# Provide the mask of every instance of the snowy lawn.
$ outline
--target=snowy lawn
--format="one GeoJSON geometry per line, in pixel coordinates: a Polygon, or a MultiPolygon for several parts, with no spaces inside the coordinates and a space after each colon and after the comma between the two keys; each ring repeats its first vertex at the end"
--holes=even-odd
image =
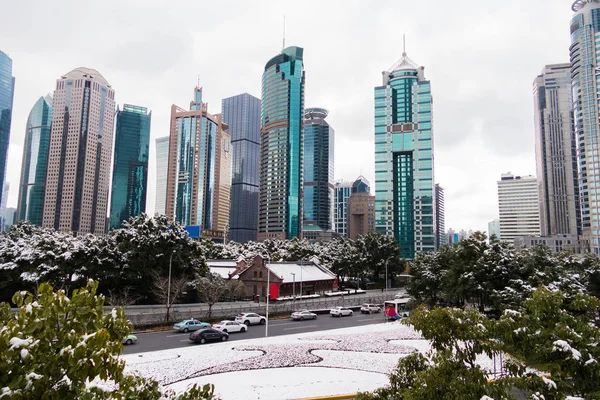
{"type": "MultiPolygon", "coordinates": [[[[331,395],[373,390],[388,383],[387,373],[392,371],[401,357],[419,351],[424,353],[430,349],[429,343],[410,327],[397,322],[309,333],[247,340],[230,344],[226,342],[206,345],[192,345],[164,351],[126,355],[122,356],[127,361],[127,369],[155,379],[177,391],[182,390],[194,383],[214,383],[216,392],[224,399],[291,399],[323,395],[331,395]]],[[[493,361],[483,355],[477,362],[493,373],[493,361]]]]}

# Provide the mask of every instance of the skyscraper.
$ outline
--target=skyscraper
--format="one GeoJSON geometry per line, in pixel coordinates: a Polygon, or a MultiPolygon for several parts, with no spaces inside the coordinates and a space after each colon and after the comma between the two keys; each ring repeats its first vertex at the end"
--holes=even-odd
{"type": "Polygon", "coordinates": [[[347,237],[347,203],[351,193],[353,182],[340,180],[334,184],[335,202],[334,215],[334,222],[335,232],[347,237]]]}
{"type": "MultiPolygon", "coordinates": [[[[15,79],[12,75],[12,60],[5,52],[0,51],[0,188],[3,188],[6,176],[6,167],[10,137],[11,124],[13,101],[14,95],[15,79]]],[[[0,193],[0,203],[4,200],[0,193]]]]}
{"type": "Polygon", "coordinates": [[[436,244],[438,249],[445,244],[447,244],[446,232],[445,227],[445,210],[444,189],[439,184],[435,184],[435,207],[436,229],[436,244]]]}
{"type": "Polygon", "coordinates": [[[492,240],[492,236],[494,236],[497,241],[500,237],[500,221],[499,219],[495,219],[489,222],[488,223],[488,238],[492,240]]]}
{"type": "Polygon", "coordinates": [[[571,66],[572,104],[574,120],[574,129],[577,146],[578,177],[582,227],[582,232],[585,241],[588,241],[592,252],[600,255],[600,157],[599,138],[600,134],[599,113],[597,98],[600,87],[600,75],[597,74],[599,53],[597,49],[600,45],[600,3],[593,0],[578,0],[573,3],[572,8],[575,14],[571,20],[570,30],[571,36],[570,56],[571,66]]]}
{"type": "Polygon", "coordinates": [[[114,162],[113,170],[110,215],[110,229],[116,229],[120,227],[122,222],[136,216],[146,211],[146,203],[149,149],[151,114],[145,107],[124,104],[122,111],[117,108],[114,162]]]}
{"type": "Polygon", "coordinates": [[[279,54],[269,60],[265,67],[262,79],[262,102],[259,181],[259,222],[258,241],[269,238],[286,239],[301,237],[302,221],[303,148],[304,86],[303,48],[293,46],[286,48],[279,54]]]}
{"type": "Polygon", "coordinates": [[[165,215],[166,198],[167,192],[167,175],[169,155],[169,136],[168,136],[155,139],[156,157],[156,186],[155,213],[165,215]]]}
{"type": "Polygon", "coordinates": [[[435,251],[436,245],[434,191],[434,164],[433,141],[432,100],[430,81],[424,79],[424,67],[420,67],[407,57],[404,51],[401,59],[388,70],[383,72],[383,85],[375,88],[375,185],[376,207],[376,231],[394,236],[399,244],[402,258],[412,259],[417,251],[435,251]]]}
{"type": "Polygon", "coordinates": [[[368,192],[363,192],[353,191],[348,199],[347,206],[347,225],[348,237],[353,240],[355,240],[360,236],[375,230],[375,196],[373,196],[368,192]]]}
{"type": "Polygon", "coordinates": [[[577,177],[576,144],[574,133],[573,117],[571,110],[572,101],[570,75],[571,67],[569,63],[548,65],[543,69],[542,74],[535,78],[533,85],[536,161],[538,183],[540,194],[540,212],[541,232],[542,236],[553,236],[559,234],[580,234],[580,222],[579,195],[577,177]]]}
{"type": "Polygon", "coordinates": [[[259,167],[260,145],[261,103],[259,99],[247,93],[227,98],[222,101],[223,120],[228,126],[228,133],[230,134],[233,153],[230,219],[229,224],[229,240],[241,243],[257,240],[259,167]]]}
{"type": "Polygon", "coordinates": [[[80,66],[57,80],[53,98],[53,109],[51,134],[43,218],[43,226],[59,230],[86,233],[105,233],[110,179],[110,165],[112,152],[115,108],[114,91],[110,85],[98,71],[80,66]]]}
{"type": "Polygon", "coordinates": [[[537,179],[532,176],[515,176],[510,173],[501,174],[501,180],[497,182],[498,186],[499,215],[500,225],[500,240],[512,241],[516,237],[540,235],[539,198],[538,194],[537,179]]]}
{"type": "Polygon", "coordinates": [[[52,114],[52,97],[48,95],[39,98],[31,110],[27,121],[23,151],[18,203],[17,214],[17,220],[27,220],[36,225],[41,226],[43,214],[45,190],[50,142],[52,114]]]}
{"type": "Polygon", "coordinates": [[[307,108],[305,112],[304,131],[304,172],[303,195],[303,224],[324,231],[333,231],[334,197],[334,131],[325,120],[328,114],[328,110],[321,108],[307,108]]]}
{"type": "Polygon", "coordinates": [[[229,209],[231,177],[231,144],[230,137],[225,131],[227,127],[220,114],[212,115],[207,112],[207,103],[202,103],[202,88],[196,87],[194,99],[190,104],[189,112],[172,104],[171,111],[171,125],[167,182],[166,213],[167,217],[184,225],[199,226],[204,236],[222,238],[229,219],[229,209]]]}
{"type": "Polygon", "coordinates": [[[335,232],[348,237],[348,203],[350,196],[354,193],[365,193],[369,194],[370,190],[370,184],[363,176],[359,176],[355,181],[345,181],[341,180],[336,182],[334,185],[334,194],[335,192],[334,201],[334,222],[335,232]]]}

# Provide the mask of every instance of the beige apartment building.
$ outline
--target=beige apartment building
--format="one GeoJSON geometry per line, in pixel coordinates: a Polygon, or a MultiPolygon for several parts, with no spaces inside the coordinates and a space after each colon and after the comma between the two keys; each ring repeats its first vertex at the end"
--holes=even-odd
{"type": "Polygon", "coordinates": [[[348,237],[353,240],[357,239],[359,236],[371,231],[375,231],[375,196],[373,196],[367,192],[354,192],[349,197],[347,205],[347,221],[348,237]]]}
{"type": "Polygon", "coordinates": [[[42,226],[64,231],[71,231],[75,233],[105,233],[110,180],[110,168],[114,129],[115,108],[114,91],[111,86],[99,72],[91,68],[78,67],[57,79],[53,99],[53,113],[42,226]]]}

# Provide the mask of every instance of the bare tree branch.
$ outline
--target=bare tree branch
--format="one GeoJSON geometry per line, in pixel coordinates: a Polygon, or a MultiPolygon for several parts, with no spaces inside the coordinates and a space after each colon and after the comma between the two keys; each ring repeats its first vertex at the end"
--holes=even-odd
{"type": "Polygon", "coordinates": [[[135,304],[142,296],[133,295],[131,292],[132,288],[129,286],[127,286],[118,291],[116,290],[109,289],[109,293],[106,297],[106,301],[110,306],[117,307],[124,307],[135,304]]]}
{"type": "Polygon", "coordinates": [[[170,284],[170,295],[169,292],[169,282],[168,277],[162,276],[156,272],[152,272],[152,283],[151,292],[160,302],[166,306],[166,320],[168,321],[170,317],[170,310],[173,304],[177,302],[184,293],[189,284],[188,280],[184,277],[172,278],[170,284]]]}
{"type": "Polygon", "coordinates": [[[195,282],[195,285],[200,297],[209,305],[208,318],[211,317],[213,305],[223,298],[229,291],[229,287],[226,280],[217,274],[209,273],[206,277],[198,277],[195,282]]]}

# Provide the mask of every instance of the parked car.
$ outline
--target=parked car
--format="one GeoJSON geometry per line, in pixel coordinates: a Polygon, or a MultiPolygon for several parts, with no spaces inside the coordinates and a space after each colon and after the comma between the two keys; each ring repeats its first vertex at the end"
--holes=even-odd
{"type": "Polygon", "coordinates": [[[228,333],[218,330],[210,328],[204,328],[206,329],[201,329],[195,332],[192,332],[189,336],[190,341],[203,344],[209,341],[227,341],[229,337],[228,333]]]}
{"type": "Polygon", "coordinates": [[[301,311],[295,312],[291,314],[291,318],[294,320],[299,320],[301,321],[307,319],[317,319],[317,314],[311,312],[307,310],[305,310],[301,311]]]}
{"type": "Polygon", "coordinates": [[[174,324],[173,329],[179,332],[183,332],[187,333],[188,332],[197,330],[201,328],[210,328],[210,323],[204,322],[199,321],[194,319],[190,319],[174,324]]]}
{"type": "Polygon", "coordinates": [[[365,314],[374,313],[380,313],[381,311],[381,307],[375,304],[368,304],[366,303],[362,305],[360,311],[365,314]]]}
{"type": "Polygon", "coordinates": [[[124,339],[123,337],[122,343],[126,345],[129,345],[137,343],[137,338],[135,335],[131,334],[129,335],[127,335],[124,339]]]}
{"type": "Polygon", "coordinates": [[[353,316],[353,311],[350,309],[346,307],[336,307],[330,310],[330,315],[333,317],[353,316]]]}
{"type": "Polygon", "coordinates": [[[266,323],[266,318],[255,313],[240,313],[242,314],[238,314],[235,318],[235,321],[238,322],[242,323],[248,326],[250,325],[254,325],[258,324],[262,325],[266,323]]]}
{"type": "Polygon", "coordinates": [[[213,324],[212,328],[228,333],[237,332],[246,332],[248,328],[245,324],[235,321],[224,320],[217,324],[213,324]]]}

